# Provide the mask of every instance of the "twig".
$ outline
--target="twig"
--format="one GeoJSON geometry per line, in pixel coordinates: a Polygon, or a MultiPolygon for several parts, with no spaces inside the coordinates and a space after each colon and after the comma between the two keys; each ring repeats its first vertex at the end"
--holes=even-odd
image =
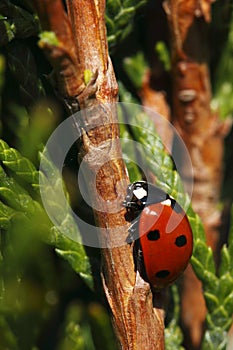
{"type": "Polygon", "coordinates": [[[123,243],[128,235],[124,209],[119,204],[125,196],[126,185],[129,181],[123,161],[119,141],[119,131],[117,123],[117,113],[114,107],[110,108],[109,103],[117,101],[117,85],[112,65],[108,54],[104,16],[105,0],[67,0],[68,18],[65,13],[60,0],[34,0],[42,25],[43,29],[55,32],[58,41],[55,46],[42,41],[42,46],[55,70],[55,82],[59,93],[68,103],[69,110],[74,112],[76,108],[82,108],[82,124],[85,130],[90,125],[99,125],[84,133],[81,155],[89,174],[96,174],[96,183],[92,182],[88,184],[92,199],[96,206],[95,215],[96,222],[102,231],[101,240],[102,245],[109,248],[102,248],[102,277],[105,293],[112,311],[115,329],[121,349],[164,349],[163,328],[163,311],[159,300],[160,308],[153,310],[153,300],[149,285],[135,272],[132,250],[131,246],[125,244],[120,247],[113,247],[117,238],[123,243]],[[118,199],[118,210],[113,214],[109,212],[109,202],[118,199]],[[88,83],[85,82],[85,72],[89,72],[91,77],[88,83]],[[98,113],[90,113],[96,106],[98,113]],[[89,108],[89,113],[85,112],[84,108],[89,108]],[[102,165],[97,173],[98,164],[102,165]]]}

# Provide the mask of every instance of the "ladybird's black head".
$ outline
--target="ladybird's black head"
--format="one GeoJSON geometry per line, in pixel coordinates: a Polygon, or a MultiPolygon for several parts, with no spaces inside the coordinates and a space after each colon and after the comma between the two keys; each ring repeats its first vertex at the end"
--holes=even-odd
{"type": "Polygon", "coordinates": [[[178,205],[175,200],[171,198],[168,194],[159,188],[155,185],[148,183],[144,181],[136,181],[128,186],[127,190],[127,194],[123,203],[123,206],[129,209],[130,210],[138,211],[142,211],[143,210],[145,206],[149,206],[152,204],[159,203],[165,201],[166,199],[170,199],[173,201],[172,204],[174,207],[175,211],[179,211],[178,205]]]}
{"type": "Polygon", "coordinates": [[[123,203],[123,206],[127,208],[136,210],[141,211],[144,207],[147,201],[148,187],[147,183],[143,181],[138,181],[129,185],[127,189],[127,194],[123,203]]]}
{"type": "Polygon", "coordinates": [[[131,243],[137,239],[139,238],[138,233],[138,221],[141,213],[145,206],[147,199],[147,190],[148,186],[146,182],[142,181],[138,181],[133,183],[129,185],[127,189],[127,193],[124,202],[123,200],[123,205],[127,210],[125,217],[126,221],[132,222],[129,230],[129,234],[127,238],[127,243],[131,243]]]}

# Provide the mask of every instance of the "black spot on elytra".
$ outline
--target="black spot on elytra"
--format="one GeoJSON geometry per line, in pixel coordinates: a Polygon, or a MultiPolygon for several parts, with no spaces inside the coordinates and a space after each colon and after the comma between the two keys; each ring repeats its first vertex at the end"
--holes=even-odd
{"type": "Polygon", "coordinates": [[[162,270],[158,271],[155,275],[155,277],[163,279],[169,276],[170,272],[169,270],[162,270]]]}
{"type": "Polygon", "coordinates": [[[147,235],[148,240],[153,241],[155,241],[159,239],[160,238],[160,234],[159,230],[152,230],[154,231],[150,231],[147,235]]]}
{"type": "Polygon", "coordinates": [[[175,241],[175,245],[178,247],[182,247],[186,245],[187,243],[187,239],[185,235],[181,235],[177,237],[175,241]]]}

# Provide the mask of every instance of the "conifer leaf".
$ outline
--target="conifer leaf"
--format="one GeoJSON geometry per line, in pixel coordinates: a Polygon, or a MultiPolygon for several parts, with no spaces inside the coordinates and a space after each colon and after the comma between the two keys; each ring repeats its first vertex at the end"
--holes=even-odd
{"type": "MultiPolygon", "coordinates": [[[[23,180],[28,183],[32,185],[34,185],[38,184],[39,176],[39,174],[37,170],[33,164],[30,160],[22,156],[16,149],[10,148],[7,144],[7,143],[2,140],[0,140],[0,159],[5,166],[10,169],[18,176],[23,180]]],[[[37,187],[36,185],[35,188],[37,187]]]]}
{"type": "Polygon", "coordinates": [[[232,292],[233,288],[233,279],[231,274],[229,270],[225,270],[225,274],[221,276],[219,286],[219,291],[218,296],[219,294],[219,299],[222,301],[224,301],[227,296],[232,292]]]}
{"type": "Polygon", "coordinates": [[[108,43],[110,48],[111,49],[124,39],[130,32],[132,28],[132,22],[134,18],[137,9],[145,4],[147,0],[129,0],[125,1],[115,0],[106,0],[106,9],[105,18],[107,30],[108,43]]]}
{"type": "Polygon", "coordinates": [[[7,46],[7,59],[9,67],[12,73],[18,84],[21,98],[24,105],[27,109],[38,101],[38,99],[46,95],[41,81],[39,77],[36,62],[33,54],[30,48],[22,41],[15,41],[7,46]]]}
{"type": "MultiPolygon", "coordinates": [[[[220,57],[217,68],[215,72],[215,78],[213,82],[213,94],[212,105],[213,109],[218,110],[218,112],[223,119],[228,117],[233,114],[233,84],[231,79],[233,72],[233,64],[231,59],[233,52],[233,15],[231,10],[231,18],[229,22],[229,26],[228,37],[225,43],[224,47],[221,47],[220,57]]],[[[222,12],[221,21],[224,17],[222,12]]],[[[219,12],[223,10],[221,8],[219,12]]],[[[223,26],[226,26],[225,22],[223,26]]],[[[220,24],[223,25],[223,23],[220,24]]]]}
{"type": "MultiPolygon", "coordinates": [[[[69,210],[66,211],[64,207],[61,208],[58,203],[52,201],[54,192],[56,192],[62,181],[58,175],[58,171],[48,159],[44,159],[48,172],[53,175],[53,184],[47,183],[47,187],[48,195],[51,196],[51,204],[61,223],[59,227],[53,226],[40,202],[34,199],[22,185],[17,182],[17,178],[39,190],[39,173],[34,164],[24,157],[16,150],[8,146],[6,142],[0,139],[0,160],[5,167],[10,170],[12,175],[15,174],[14,178],[7,174],[0,165],[0,227],[7,230],[11,229],[12,225],[19,226],[24,230],[31,230],[30,232],[40,231],[40,238],[55,247],[58,254],[68,261],[74,270],[83,278],[91,289],[93,286],[90,263],[83,246],[81,243],[81,237],[77,226],[69,210]],[[75,241],[67,237],[66,235],[74,237],[75,241]]],[[[45,179],[47,174],[41,174],[45,179]]],[[[68,205],[68,194],[67,197],[67,207],[68,205]]],[[[65,191],[64,183],[62,185],[65,191]]]]}
{"type": "Polygon", "coordinates": [[[214,295],[210,293],[206,292],[204,294],[206,303],[207,305],[208,310],[212,310],[217,308],[218,306],[219,308],[219,302],[218,298],[214,295]]]}
{"type": "Polygon", "coordinates": [[[10,0],[1,0],[0,5],[0,11],[1,17],[0,25],[1,35],[0,42],[0,46],[5,45],[11,41],[15,38],[22,38],[20,39],[26,38],[37,35],[39,28],[39,23],[38,18],[29,12],[22,8],[13,4],[10,0]]]}
{"type": "Polygon", "coordinates": [[[128,76],[132,82],[135,88],[138,90],[142,87],[143,80],[145,76],[146,71],[148,70],[148,65],[142,52],[138,52],[135,56],[125,58],[123,64],[125,70],[128,76]]]}
{"type": "Polygon", "coordinates": [[[76,272],[82,277],[90,288],[93,289],[94,285],[93,284],[93,278],[91,272],[91,268],[90,264],[89,259],[86,254],[84,247],[80,242],[80,234],[77,227],[74,222],[72,223],[73,219],[69,217],[67,221],[71,221],[68,226],[66,221],[60,228],[53,226],[51,229],[51,234],[49,238],[51,244],[56,247],[57,254],[67,261],[68,261],[71,266],[74,270],[76,272]],[[65,234],[68,227],[73,231],[73,233],[69,232],[69,236],[78,237],[76,241],[72,240],[67,236],[65,234]]]}
{"type": "Polygon", "coordinates": [[[222,248],[221,253],[221,263],[219,271],[220,278],[222,275],[223,277],[225,273],[226,275],[226,271],[230,271],[231,267],[231,257],[229,253],[229,251],[226,246],[225,244],[222,248]]]}

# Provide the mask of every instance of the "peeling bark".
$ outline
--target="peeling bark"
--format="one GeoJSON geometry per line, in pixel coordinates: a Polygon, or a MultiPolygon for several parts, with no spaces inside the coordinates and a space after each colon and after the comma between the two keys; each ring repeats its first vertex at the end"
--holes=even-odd
{"type": "MultiPolygon", "coordinates": [[[[165,2],[164,6],[170,26],[172,46],[173,105],[172,117],[174,125],[180,134],[188,149],[192,160],[194,175],[194,188],[192,198],[192,205],[194,209],[202,218],[205,228],[208,243],[216,253],[219,238],[220,211],[217,207],[219,199],[222,176],[224,137],[227,131],[227,125],[220,121],[217,115],[212,112],[210,107],[211,95],[210,79],[208,68],[208,47],[207,42],[208,24],[211,20],[211,1],[185,0],[171,0],[165,2]]],[[[196,278],[193,272],[189,269],[184,280],[182,302],[182,317],[189,341],[189,349],[200,349],[206,311],[200,282],[196,278]]]]}
{"type": "Polygon", "coordinates": [[[172,137],[173,139],[172,131],[169,126],[166,122],[162,123],[161,121],[157,119],[156,114],[158,114],[166,120],[170,122],[170,109],[166,100],[165,92],[156,90],[152,88],[150,84],[151,72],[147,72],[144,78],[141,90],[138,93],[141,98],[142,106],[149,108],[148,113],[151,119],[155,123],[155,127],[162,140],[166,140],[166,146],[167,150],[172,150],[172,137]],[[151,109],[151,114],[150,112],[151,109]]]}

